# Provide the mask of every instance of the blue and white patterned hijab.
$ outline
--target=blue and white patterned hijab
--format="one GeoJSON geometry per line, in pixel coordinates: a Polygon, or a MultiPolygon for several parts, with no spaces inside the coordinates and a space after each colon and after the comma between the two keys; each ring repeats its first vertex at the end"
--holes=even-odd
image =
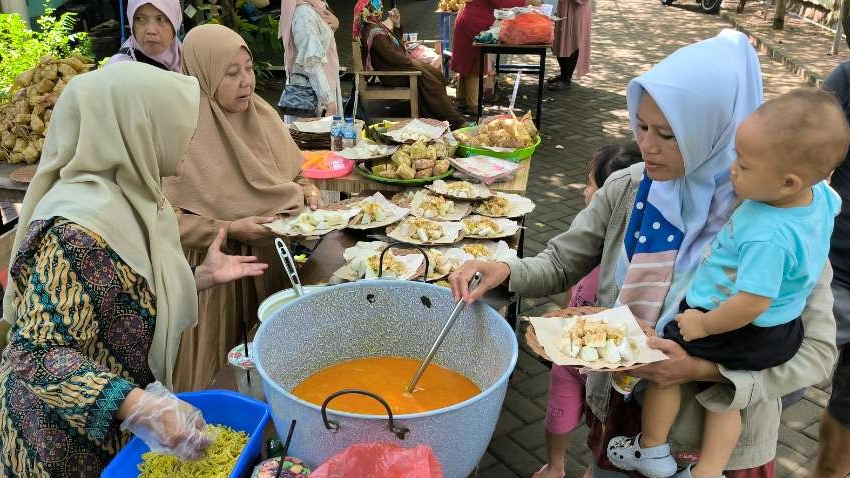
{"type": "Polygon", "coordinates": [[[659,332],[676,314],[706,247],[727,221],[736,197],[729,181],[729,169],[735,157],[734,141],[737,127],[764,101],[759,59],[745,36],[735,30],[724,30],[715,37],[679,49],[647,72],[631,81],[627,90],[627,101],[631,124],[636,136],[638,129],[636,114],[643,94],[649,94],[663,113],[675,136],[684,161],[685,177],[667,181],[653,181],[645,174],[639,187],[615,275],[620,291],[617,302],[628,305],[637,317],[654,325],[659,332]]]}

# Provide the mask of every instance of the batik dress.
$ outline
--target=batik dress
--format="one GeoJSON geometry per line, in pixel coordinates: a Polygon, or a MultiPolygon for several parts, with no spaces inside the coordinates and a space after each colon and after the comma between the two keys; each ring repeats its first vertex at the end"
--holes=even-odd
{"type": "Polygon", "coordinates": [[[129,437],[119,430],[115,415],[129,392],[136,387],[144,387],[154,380],[147,360],[155,325],[155,299],[145,279],[137,274],[95,233],[63,218],[31,222],[10,271],[10,287],[14,287],[16,315],[10,342],[0,359],[0,477],[52,478],[97,477],[129,437]]]}

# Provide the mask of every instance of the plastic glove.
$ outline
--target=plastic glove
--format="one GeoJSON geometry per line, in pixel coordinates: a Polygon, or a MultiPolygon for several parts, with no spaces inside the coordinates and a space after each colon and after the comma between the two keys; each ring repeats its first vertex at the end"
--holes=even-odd
{"type": "Polygon", "coordinates": [[[170,392],[158,381],[148,385],[130,413],[123,421],[120,427],[122,431],[129,431],[144,441],[153,452],[178,456],[182,460],[195,460],[203,457],[204,451],[216,438],[204,432],[205,422],[200,411],[191,405],[182,401],[170,392]]]}

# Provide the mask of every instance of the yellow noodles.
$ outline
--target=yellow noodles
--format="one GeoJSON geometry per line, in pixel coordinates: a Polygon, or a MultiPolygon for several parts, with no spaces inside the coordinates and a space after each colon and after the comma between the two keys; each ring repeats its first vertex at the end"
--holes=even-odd
{"type": "Polygon", "coordinates": [[[218,435],[215,441],[205,452],[205,457],[197,461],[181,461],[178,457],[150,452],[146,453],[142,456],[143,460],[139,467],[140,474],[138,478],[228,478],[248,440],[248,435],[243,432],[237,432],[225,426],[215,425],[207,425],[205,432],[218,435]]]}

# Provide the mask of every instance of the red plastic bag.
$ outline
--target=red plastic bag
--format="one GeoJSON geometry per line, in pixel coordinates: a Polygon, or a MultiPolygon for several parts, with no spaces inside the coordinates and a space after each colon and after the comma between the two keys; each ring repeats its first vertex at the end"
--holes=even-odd
{"type": "Polygon", "coordinates": [[[553,22],[551,18],[540,13],[534,12],[518,14],[514,19],[507,19],[502,21],[499,38],[500,43],[508,45],[526,45],[530,44],[541,45],[547,45],[553,43],[554,39],[554,31],[553,22]]]}
{"type": "Polygon", "coordinates": [[[405,448],[389,443],[369,443],[365,444],[352,445],[341,453],[333,457],[310,474],[310,478],[355,478],[378,477],[407,478],[443,478],[442,468],[431,448],[424,445],[420,445],[413,448],[405,448]]]}

